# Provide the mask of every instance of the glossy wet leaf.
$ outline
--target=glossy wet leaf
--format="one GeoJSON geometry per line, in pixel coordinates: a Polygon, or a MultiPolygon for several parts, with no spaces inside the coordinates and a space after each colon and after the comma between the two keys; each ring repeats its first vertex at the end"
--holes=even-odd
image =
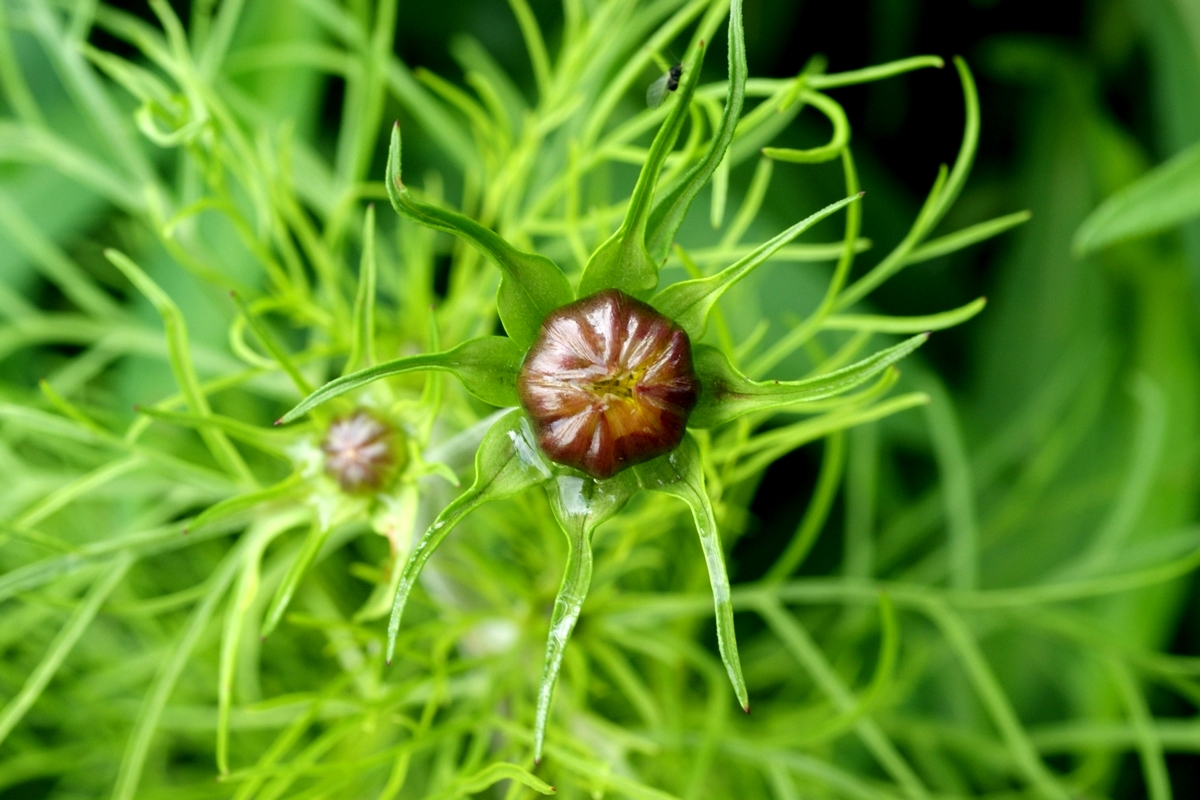
{"type": "Polygon", "coordinates": [[[703,386],[700,400],[693,412],[690,422],[691,427],[704,428],[724,424],[748,413],[776,410],[800,403],[832,397],[860,385],[908,355],[928,339],[928,334],[919,334],[854,364],[827,374],[799,381],[754,381],[741,374],[721,351],[707,346],[697,346],[694,351],[695,367],[703,386]]]}
{"type": "Polygon", "coordinates": [[[447,506],[424,533],[409,555],[399,581],[388,628],[387,661],[393,658],[396,640],[407,599],[425,563],[440,544],[459,522],[472,511],[485,503],[514,495],[551,478],[550,469],[538,451],[528,422],[523,412],[514,410],[497,421],[483,438],[475,457],[475,478],[471,487],[447,506]]]}
{"type": "Polygon", "coordinates": [[[745,86],[748,73],[742,16],[742,0],[733,0],[730,4],[728,31],[728,75],[729,83],[723,112],[708,149],[700,161],[688,170],[678,183],[655,203],[648,221],[645,240],[647,251],[654,262],[661,264],[668,254],[675,236],[695,197],[707,182],[713,177],[724,158],[731,142],[744,104],[745,86]]]}
{"type": "Polygon", "coordinates": [[[749,711],[748,693],[739,658],[735,633],[729,583],[722,546],[714,514],[705,486],[700,451],[694,439],[689,435],[675,452],[633,469],[642,487],[651,491],[672,495],[682,500],[690,509],[703,551],[714,602],[719,652],[739,703],[745,711],[749,711]]]}
{"type": "Polygon", "coordinates": [[[538,694],[534,733],[535,745],[534,752],[535,762],[540,761],[552,696],[568,640],[578,620],[591,581],[593,558],[591,547],[591,537],[597,526],[617,513],[640,487],[634,472],[627,471],[605,481],[570,474],[559,474],[546,486],[554,515],[568,540],[568,558],[562,581],[554,603],[538,694]]]}
{"type": "Polygon", "coordinates": [[[516,380],[522,357],[522,351],[512,339],[492,336],[470,340],[448,351],[400,358],[338,378],[322,386],[281,417],[276,424],[285,424],[296,419],[322,403],[384,378],[413,371],[441,370],[454,374],[468,391],[485,402],[500,407],[517,405],[516,380]]]}
{"type": "Polygon", "coordinates": [[[679,282],[665,288],[650,301],[652,306],[678,323],[696,341],[705,333],[708,315],[715,304],[726,291],[798,236],[820,221],[860,198],[859,194],[831,204],[785,230],[724,270],[710,277],[679,282]]]}
{"type": "Polygon", "coordinates": [[[570,302],[574,298],[566,277],[558,266],[543,256],[519,251],[494,232],[470,218],[456,212],[419,201],[408,190],[401,180],[401,140],[398,122],[393,128],[387,165],[386,186],[392,205],[399,214],[425,226],[460,236],[478,247],[503,272],[497,300],[499,315],[507,333],[520,345],[527,346],[532,340],[543,318],[553,309],[570,302]]]}
{"type": "Polygon", "coordinates": [[[664,164],[676,141],[687,117],[690,103],[700,76],[704,48],[702,42],[696,49],[694,57],[685,63],[683,75],[675,95],[674,104],[652,143],[632,195],[621,227],[593,253],[585,266],[579,285],[579,297],[586,297],[605,289],[619,289],[636,298],[644,297],[655,288],[662,259],[655,260],[647,250],[646,236],[655,189],[664,164]]]}

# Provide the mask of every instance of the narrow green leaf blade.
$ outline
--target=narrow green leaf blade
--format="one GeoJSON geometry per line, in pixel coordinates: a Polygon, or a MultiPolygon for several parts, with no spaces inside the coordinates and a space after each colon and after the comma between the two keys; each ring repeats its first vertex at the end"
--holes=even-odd
{"type": "Polygon", "coordinates": [[[518,765],[510,763],[495,763],[469,777],[457,781],[445,791],[431,796],[429,800],[449,800],[479,794],[501,781],[509,780],[527,787],[543,795],[553,795],[557,790],[518,765]]]}
{"type": "Polygon", "coordinates": [[[794,239],[820,221],[863,196],[859,193],[829,205],[782,232],[721,272],[709,277],[684,281],[670,285],[657,294],[651,301],[652,306],[681,325],[693,340],[698,340],[705,332],[707,318],[712,308],[726,291],[794,239]]]}
{"type": "MultiPolygon", "coordinates": [[[[171,297],[131,259],[123,253],[113,249],[106,249],[104,255],[156,309],[163,323],[167,342],[168,356],[172,371],[190,409],[198,415],[208,416],[211,412],[192,360],[186,323],[180,310],[171,297]]],[[[220,429],[201,429],[200,434],[217,462],[228,472],[247,484],[252,485],[256,482],[240,454],[220,429]]]]}
{"type": "Polygon", "coordinates": [[[199,531],[263,504],[291,495],[303,485],[303,479],[301,473],[295,473],[287,478],[265,489],[240,494],[220,501],[199,514],[182,530],[184,534],[199,531]]]}
{"type": "Polygon", "coordinates": [[[633,468],[643,488],[675,496],[684,501],[690,508],[702,546],[714,600],[719,651],[739,703],[745,711],[749,712],[748,692],[741,668],[735,634],[729,582],[721,543],[713,510],[705,488],[700,452],[695,440],[689,434],[675,452],[633,468]]]}
{"type": "Polygon", "coordinates": [[[654,192],[663,167],[682,129],[700,74],[704,50],[703,43],[698,43],[693,57],[685,66],[682,79],[676,92],[675,104],[655,136],[633,192],[621,227],[590,258],[580,279],[579,296],[585,297],[605,289],[615,288],[637,297],[644,297],[657,286],[659,268],[662,258],[654,260],[647,249],[646,237],[654,192]]]}
{"type": "Polygon", "coordinates": [[[928,333],[922,333],[840,370],[801,381],[753,381],[741,374],[718,349],[701,345],[694,349],[696,371],[703,387],[700,400],[689,419],[689,427],[705,428],[723,424],[749,413],[774,410],[799,403],[831,397],[856,387],[908,355],[928,339],[928,333]]]}
{"type": "Polygon", "coordinates": [[[335,379],[316,390],[278,420],[277,425],[291,422],[318,405],[380,379],[408,372],[426,370],[441,370],[453,373],[469,392],[485,402],[501,407],[517,405],[516,380],[523,356],[522,350],[513,340],[506,337],[490,336],[470,340],[448,351],[400,358],[335,379]]]}
{"type": "Polygon", "coordinates": [[[1200,142],[1183,151],[1108,198],[1085,219],[1074,236],[1073,249],[1076,255],[1083,256],[1120,241],[1165,230],[1190,218],[1200,215],[1200,142]]]}
{"type": "Polygon", "coordinates": [[[396,640],[407,599],[425,563],[444,539],[465,516],[484,503],[512,496],[551,478],[552,474],[539,453],[533,433],[523,412],[515,409],[496,422],[485,435],[476,454],[475,465],[475,479],[471,487],[447,506],[428,528],[409,555],[399,581],[389,624],[386,657],[389,665],[394,654],[396,640]]]}
{"type": "Polygon", "coordinates": [[[333,529],[315,519],[299,552],[289,568],[265,613],[261,635],[264,639],[275,630],[301,581],[308,572],[333,529]]]}
{"type": "Polygon", "coordinates": [[[986,304],[986,298],[981,297],[958,308],[935,314],[914,316],[858,315],[835,315],[827,318],[822,322],[821,327],[828,330],[852,330],[899,334],[940,330],[958,325],[972,318],[982,311],[986,304]]]}
{"type": "Polygon", "coordinates": [[[661,263],[667,256],[675,236],[694,198],[715,173],[724,158],[732,139],[743,108],[748,70],[746,56],[742,15],[742,0],[732,0],[729,12],[728,35],[728,64],[729,84],[723,113],[708,150],[700,161],[687,172],[680,182],[655,204],[648,222],[646,238],[647,251],[655,263],[661,263]]]}
{"type": "Polygon", "coordinates": [[[369,204],[366,211],[363,234],[363,249],[358,280],[358,287],[353,313],[352,336],[352,348],[344,370],[347,374],[358,368],[373,366],[376,362],[375,339],[375,318],[377,271],[375,245],[375,204],[369,204]]]}
{"type": "Polygon", "coordinates": [[[105,570],[73,610],[70,617],[48,648],[44,657],[26,679],[19,692],[9,699],[0,712],[0,742],[3,742],[41,695],[79,639],[94,619],[100,608],[123,578],[135,559],[129,552],[122,552],[105,566],[105,570]]]}
{"type": "Polygon", "coordinates": [[[806,149],[763,147],[762,154],[771,159],[791,163],[823,163],[837,158],[849,142],[851,128],[845,113],[840,104],[825,95],[815,92],[807,91],[799,94],[798,98],[820,110],[829,120],[833,127],[831,138],[825,145],[806,149]]]}
{"type": "Polygon", "coordinates": [[[1024,223],[1032,217],[1032,212],[1025,210],[986,221],[938,238],[915,249],[906,257],[905,264],[909,265],[918,263],[952,253],[993,237],[1024,223]]]}
{"type": "Polygon", "coordinates": [[[542,321],[549,312],[572,301],[574,297],[567,278],[556,264],[543,256],[520,252],[494,232],[466,216],[419,201],[406,189],[401,178],[401,140],[398,122],[393,127],[388,159],[386,185],[390,200],[397,213],[420,224],[459,236],[472,243],[498,266],[503,274],[497,300],[499,314],[506,331],[517,343],[525,347],[531,344],[542,321]]]}

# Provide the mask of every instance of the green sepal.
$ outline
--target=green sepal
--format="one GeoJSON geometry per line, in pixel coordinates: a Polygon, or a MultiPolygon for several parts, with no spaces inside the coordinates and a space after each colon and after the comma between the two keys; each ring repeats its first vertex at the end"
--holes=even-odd
{"type": "Polygon", "coordinates": [[[650,301],[650,305],[680,325],[693,340],[698,340],[705,332],[707,318],[713,306],[728,289],[813,225],[863,196],[861,192],[825,207],[782,232],[727,268],[713,276],[678,282],[665,288],[650,301]]]}
{"type": "Polygon", "coordinates": [[[906,356],[926,341],[930,334],[922,333],[849,366],[830,373],[799,381],[753,381],[740,373],[720,350],[706,345],[696,346],[693,351],[694,365],[702,386],[700,399],[689,420],[689,428],[707,428],[723,424],[749,413],[774,410],[801,403],[831,397],[858,386],[906,356]]]}
{"type": "Polygon", "coordinates": [[[424,565],[435,550],[456,525],[472,511],[485,503],[515,495],[552,477],[550,468],[541,455],[527,419],[521,410],[513,410],[496,422],[485,435],[477,451],[475,461],[475,478],[471,487],[447,506],[424,533],[409,556],[400,577],[389,623],[386,657],[389,664],[392,660],[397,636],[407,599],[424,565]]]}
{"type": "Polygon", "coordinates": [[[703,551],[714,600],[719,651],[739,703],[745,711],[749,712],[748,694],[740,663],[735,634],[730,587],[721,543],[713,510],[705,488],[702,463],[699,448],[690,433],[674,452],[633,468],[640,485],[647,490],[668,494],[683,500],[691,511],[703,551]]]}
{"type": "Polygon", "coordinates": [[[715,173],[726,153],[732,140],[743,107],[748,70],[746,56],[742,15],[742,0],[732,0],[729,12],[728,37],[728,64],[729,84],[723,113],[708,150],[700,161],[691,167],[679,183],[655,203],[649,219],[645,238],[647,251],[655,263],[661,263],[668,255],[672,242],[694,198],[715,173]]]}
{"type": "Polygon", "coordinates": [[[275,424],[287,424],[320,404],[380,379],[407,372],[427,370],[438,370],[450,372],[460,380],[467,391],[487,403],[502,407],[517,405],[516,380],[523,357],[523,350],[510,338],[497,336],[490,336],[469,340],[447,351],[399,358],[343,376],[323,385],[282,416],[275,424]]]}
{"type": "Polygon", "coordinates": [[[568,541],[568,558],[562,581],[554,604],[539,687],[534,735],[535,741],[535,763],[540,761],[552,695],[561,666],[566,645],[579,617],[591,581],[593,558],[591,548],[591,537],[597,526],[621,510],[635,492],[640,488],[634,472],[628,470],[606,480],[598,481],[589,477],[559,473],[547,488],[553,512],[568,541]]]}
{"type": "Polygon", "coordinates": [[[397,122],[393,128],[389,150],[385,182],[390,200],[397,213],[427,227],[460,236],[473,244],[498,266],[502,274],[497,300],[499,316],[508,335],[524,348],[532,343],[542,321],[549,312],[574,300],[569,282],[560,268],[546,257],[517,250],[496,233],[462,214],[419,201],[405,187],[401,178],[401,140],[399,126],[397,122]]]}
{"type": "Polygon", "coordinates": [[[676,95],[675,104],[654,138],[632,194],[622,225],[588,260],[580,280],[579,297],[586,297],[605,289],[616,288],[636,297],[644,298],[657,286],[659,266],[666,255],[656,261],[647,250],[646,238],[654,191],[667,157],[672,150],[686,120],[691,100],[699,80],[704,47],[702,42],[697,44],[694,57],[686,64],[676,95]]]}

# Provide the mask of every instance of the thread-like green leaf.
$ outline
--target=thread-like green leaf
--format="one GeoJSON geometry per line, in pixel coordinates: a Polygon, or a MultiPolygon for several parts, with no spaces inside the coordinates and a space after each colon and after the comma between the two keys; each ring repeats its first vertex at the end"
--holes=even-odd
{"type": "Polygon", "coordinates": [[[123,578],[134,559],[130,552],[119,553],[108,565],[92,586],[87,594],[74,608],[70,617],[48,648],[44,657],[26,679],[21,689],[0,709],[0,743],[4,740],[38,698],[54,676],[81,636],[92,622],[100,608],[123,578]]]}
{"type": "Polygon", "coordinates": [[[508,780],[527,787],[543,795],[552,795],[556,793],[556,789],[522,768],[513,763],[495,763],[471,776],[457,781],[444,791],[431,796],[428,800],[448,800],[480,794],[498,782],[508,780]]]}
{"type": "Polygon", "coordinates": [[[801,93],[798,98],[820,110],[831,122],[833,129],[830,141],[824,145],[806,149],[780,148],[767,147],[762,149],[763,155],[775,160],[793,163],[823,163],[838,157],[849,142],[850,136],[850,124],[840,104],[823,94],[809,91],[801,93]]]}
{"type": "Polygon", "coordinates": [[[309,570],[332,531],[331,527],[315,519],[305,540],[273,597],[265,613],[261,634],[264,639],[274,631],[291,601],[300,582],[309,570]]]}
{"type": "Polygon", "coordinates": [[[654,205],[647,225],[646,242],[647,251],[655,263],[661,263],[667,256],[675,236],[695,197],[720,166],[732,140],[743,107],[748,70],[746,56],[742,15],[742,0],[732,0],[729,12],[728,35],[728,65],[729,83],[723,112],[708,150],[700,161],[691,168],[679,182],[654,205]]]}
{"type": "Polygon", "coordinates": [[[837,371],[800,381],[753,381],[741,374],[720,350],[702,345],[694,349],[695,368],[703,387],[700,400],[689,419],[690,427],[705,428],[723,424],[749,413],[779,409],[799,403],[831,397],[856,387],[909,354],[929,338],[923,333],[837,371]]]}
{"type": "Polygon", "coordinates": [[[958,325],[972,318],[982,311],[986,304],[986,298],[981,297],[958,308],[935,314],[903,317],[899,316],[873,315],[833,315],[822,321],[821,328],[829,330],[845,330],[866,331],[899,334],[940,330],[958,325]]]}
{"type": "Polygon", "coordinates": [[[676,91],[675,104],[655,136],[633,192],[622,225],[588,260],[580,280],[579,295],[585,297],[607,288],[616,288],[636,297],[644,297],[657,286],[659,267],[663,257],[655,260],[648,251],[646,239],[654,192],[665,161],[672,150],[687,117],[690,103],[700,76],[704,47],[702,42],[697,45],[693,58],[685,64],[682,79],[676,91]]]}
{"type": "Polygon", "coordinates": [[[1032,217],[1032,213],[1027,210],[1010,214],[980,223],[933,240],[913,250],[905,259],[906,265],[911,265],[952,253],[972,245],[986,240],[1026,222],[1032,217]]]}
{"type": "Polygon", "coordinates": [[[296,473],[267,488],[234,496],[221,501],[208,508],[195,517],[183,530],[185,534],[195,531],[199,531],[263,504],[289,495],[303,485],[303,479],[301,473],[296,473]]]}
{"type": "Polygon", "coordinates": [[[294,420],[318,405],[377,380],[406,372],[429,370],[449,371],[459,379],[467,390],[480,399],[497,406],[517,406],[516,379],[523,356],[522,351],[513,340],[505,337],[490,336],[470,340],[448,351],[400,358],[338,378],[322,386],[281,417],[275,424],[285,424],[294,420]]]}
{"type": "Polygon", "coordinates": [[[358,280],[358,289],[353,313],[352,336],[352,349],[345,368],[346,374],[360,367],[369,367],[374,365],[376,360],[375,337],[376,276],[377,272],[375,246],[375,215],[374,204],[370,204],[366,210],[363,234],[363,249],[358,280]]]}
{"type": "Polygon", "coordinates": [[[699,339],[705,331],[707,318],[713,306],[727,290],[795,238],[818,222],[860,198],[862,193],[829,205],[792,226],[719,273],[710,277],[679,282],[665,288],[650,301],[652,306],[675,321],[694,339],[699,339]]]}
{"type": "MultiPolygon", "coordinates": [[[[156,309],[164,325],[169,361],[177,383],[193,413],[207,417],[211,412],[192,361],[186,324],[177,304],[134,262],[119,250],[107,249],[105,256],[156,309]]],[[[217,462],[227,471],[244,482],[253,485],[254,479],[240,454],[229,441],[222,430],[206,428],[199,431],[217,462]]]]}

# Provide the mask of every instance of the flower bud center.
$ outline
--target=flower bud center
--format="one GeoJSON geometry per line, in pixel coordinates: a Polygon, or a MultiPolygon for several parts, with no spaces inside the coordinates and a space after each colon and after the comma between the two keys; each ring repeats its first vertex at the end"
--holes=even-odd
{"type": "Polygon", "coordinates": [[[348,416],[340,417],[332,422],[321,444],[321,448],[325,456],[325,468],[328,475],[338,482],[343,491],[354,493],[375,490],[383,487],[398,466],[392,427],[365,410],[359,410],[348,416]]]}
{"type": "Polygon", "coordinates": [[[659,456],[676,448],[684,435],[687,419],[699,396],[699,384],[693,369],[689,338],[680,327],[647,305],[617,290],[605,290],[553,311],[543,323],[518,376],[518,390],[523,408],[529,415],[543,452],[553,461],[578,469],[597,479],[608,478],[627,467],[659,456]]]}

